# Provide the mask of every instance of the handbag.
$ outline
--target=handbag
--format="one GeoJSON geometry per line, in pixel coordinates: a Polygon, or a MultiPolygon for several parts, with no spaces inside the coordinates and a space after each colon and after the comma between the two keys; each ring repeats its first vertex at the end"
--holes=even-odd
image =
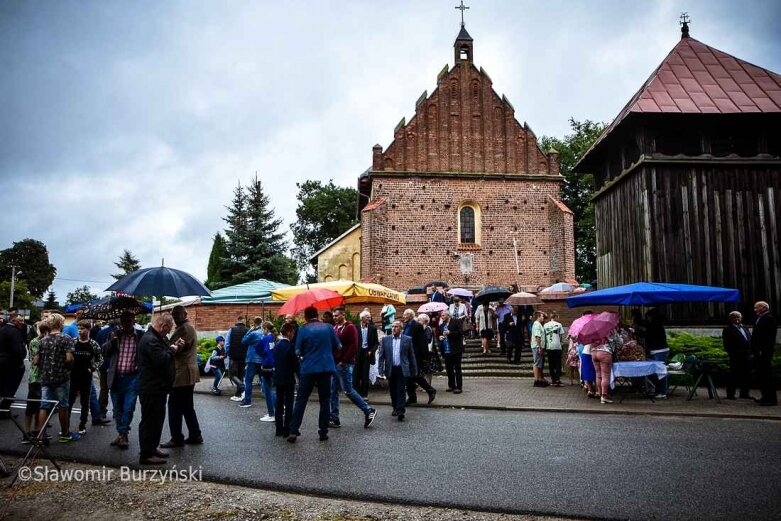
{"type": "Polygon", "coordinates": [[[435,372],[438,373],[443,371],[443,365],[439,354],[436,350],[432,350],[428,359],[428,372],[433,373],[435,372]]]}

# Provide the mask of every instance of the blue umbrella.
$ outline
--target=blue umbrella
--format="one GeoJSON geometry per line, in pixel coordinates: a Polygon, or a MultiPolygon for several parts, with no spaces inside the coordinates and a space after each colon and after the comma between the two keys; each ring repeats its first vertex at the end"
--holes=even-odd
{"type": "Polygon", "coordinates": [[[156,267],[143,269],[133,272],[111,285],[106,291],[118,291],[133,295],[180,297],[187,296],[211,296],[210,291],[198,280],[186,272],[166,267],[156,267]]]}
{"type": "Polygon", "coordinates": [[[617,305],[634,306],[689,302],[736,302],[740,300],[740,292],[736,289],[706,286],[680,284],[639,282],[637,283],[594,291],[567,298],[566,302],[569,308],[574,307],[596,305],[617,305]]]}

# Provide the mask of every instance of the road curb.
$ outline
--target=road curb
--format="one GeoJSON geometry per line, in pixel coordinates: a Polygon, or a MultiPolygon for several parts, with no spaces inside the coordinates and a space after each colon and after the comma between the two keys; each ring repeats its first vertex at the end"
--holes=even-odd
{"type": "MultiPolygon", "coordinates": [[[[410,409],[423,409],[430,408],[443,409],[509,412],[558,413],[608,415],[649,416],[722,419],[743,420],[761,420],[781,422],[781,417],[746,414],[669,411],[645,411],[609,408],[601,409],[583,409],[567,407],[540,407],[518,406],[492,406],[468,404],[460,405],[434,403],[429,405],[411,406],[410,409]]],[[[391,406],[390,401],[373,401],[369,405],[380,405],[391,406]]],[[[211,391],[195,389],[195,393],[212,395],[211,391]]],[[[350,403],[348,399],[342,398],[339,403],[350,403]]],[[[309,401],[317,402],[316,398],[309,401]]]]}

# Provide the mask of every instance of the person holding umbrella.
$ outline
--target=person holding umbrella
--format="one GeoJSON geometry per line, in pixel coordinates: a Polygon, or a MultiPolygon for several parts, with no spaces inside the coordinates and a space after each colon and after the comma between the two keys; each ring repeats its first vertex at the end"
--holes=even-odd
{"type": "Polygon", "coordinates": [[[135,317],[130,311],[122,315],[120,319],[120,330],[110,332],[107,342],[102,347],[104,355],[107,360],[106,383],[110,393],[113,406],[113,415],[117,432],[117,438],[110,444],[121,449],[127,449],[129,445],[128,436],[132,422],[138,393],[138,349],[143,333],[134,328],[135,317]]]}
{"type": "Polygon", "coordinates": [[[180,305],[176,305],[173,309],[171,314],[176,325],[176,329],[171,338],[171,343],[181,345],[174,355],[175,369],[175,378],[168,402],[168,416],[171,439],[160,447],[165,448],[181,447],[185,444],[203,444],[203,439],[193,401],[194,390],[195,384],[200,381],[196,355],[196,347],[197,335],[195,329],[188,321],[186,309],[180,305]],[[186,440],[182,433],[182,419],[186,422],[189,436],[186,440]]]}

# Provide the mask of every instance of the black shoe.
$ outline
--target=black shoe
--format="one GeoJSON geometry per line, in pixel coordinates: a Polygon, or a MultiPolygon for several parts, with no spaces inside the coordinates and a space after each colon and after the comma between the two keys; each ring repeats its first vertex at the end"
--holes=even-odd
{"type": "Polygon", "coordinates": [[[94,420],[92,422],[92,426],[102,426],[107,425],[112,423],[112,420],[111,420],[104,418],[100,418],[102,419],[94,420]]]}
{"type": "Polygon", "coordinates": [[[142,465],[153,465],[164,464],[168,462],[165,458],[161,458],[156,456],[151,456],[153,457],[146,458],[142,458],[139,460],[139,464],[142,465]]]}
{"type": "Polygon", "coordinates": [[[409,406],[417,404],[417,399],[409,399],[405,402],[405,406],[409,406]]]}
{"type": "Polygon", "coordinates": [[[319,437],[319,441],[327,441],[329,438],[327,434],[320,434],[319,437]]]}
{"type": "Polygon", "coordinates": [[[371,408],[367,414],[365,416],[364,428],[369,428],[369,427],[373,422],[376,416],[376,410],[372,408],[371,408]]]}
{"type": "Polygon", "coordinates": [[[392,413],[393,418],[394,417],[398,416],[399,413],[397,409],[394,409],[392,413]]]}
{"type": "Polygon", "coordinates": [[[463,392],[462,389],[456,389],[452,392],[455,394],[461,394],[463,392]]]}
{"type": "Polygon", "coordinates": [[[201,434],[200,433],[198,434],[192,437],[192,435],[186,439],[184,441],[185,444],[192,444],[194,445],[199,444],[203,444],[204,440],[201,434]]]}
{"type": "Polygon", "coordinates": [[[453,392],[454,389],[452,388],[448,388],[447,387],[446,392],[453,392]]]}
{"type": "Polygon", "coordinates": [[[341,425],[339,420],[329,420],[329,427],[332,428],[340,428],[341,425]]]}
{"type": "Polygon", "coordinates": [[[404,413],[400,413],[397,418],[399,422],[403,422],[405,418],[405,414],[404,413]]]}
{"type": "Polygon", "coordinates": [[[436,390],[433,390],[429,393],[428,404],[430,404],[435,400],[437,392],[436,390]]]}
{"type": "Polygon", "coordinates": [[[160,445],[161,448],[175,448],[184,447],[184,440],[179,441],[177,440],[172,439],[167,442],[160,445]]]}

